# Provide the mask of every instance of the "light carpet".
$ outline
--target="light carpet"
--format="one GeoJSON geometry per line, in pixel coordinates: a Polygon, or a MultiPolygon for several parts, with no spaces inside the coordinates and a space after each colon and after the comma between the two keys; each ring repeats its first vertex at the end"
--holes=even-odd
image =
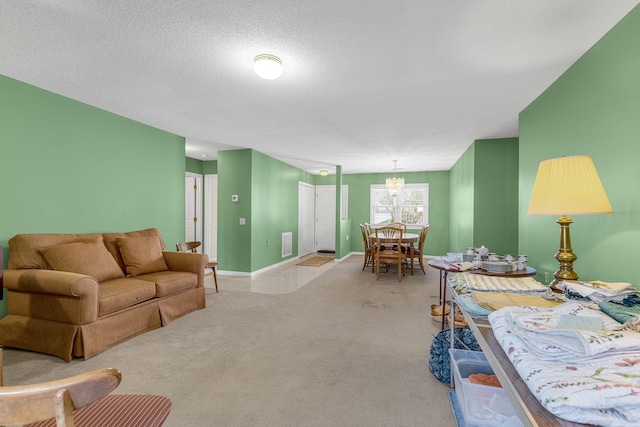
{"type": "Polygon", "coordinates": [[[406,276],[401,284],[394,273],[383,274],[378,282],[369,269],[361,272],[362,256],[352,256],[293,293],[277,295],[221,290],[207,290],[207,308],[190,314],[164,327],[127,341],[87,361],[77,360],[68,363],[56,357],[12,349],[4,350],[5,385],[30,383],[55,379],[103,367],[114,367],[122,370],[123,382],[113,393],[151,393],[165,395],[173,401],[173,407],[166,426],[455,426],[448,397],[449,388],[436,380],[428,370],[429,345],[439,326],[430,319],[429,307],[438,299],[438,276],[436,270],[406,276]]]}

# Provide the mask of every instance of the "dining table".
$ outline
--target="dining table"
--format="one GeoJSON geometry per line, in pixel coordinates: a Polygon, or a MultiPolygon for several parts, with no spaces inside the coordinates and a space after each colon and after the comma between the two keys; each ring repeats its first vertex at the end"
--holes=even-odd
{"type": "MultiPolygon", "coordinates": [[[[411,260],[413,260],[415,246],[413,245],[419,240],[419,234],[407,232],[403,232],[402,237],[401,243],[409,246],[409,255],[411,260]]],[[[398,239],[397,234],[392,235],[388,236],[384,236],[381,234],[376,237],[375,230],[374,228],[374,232],[370,236],[370,242],[372,246],[379,240],[381,244],[390,243],[396,243],[398,239]]],[[[411,272],[413,275],[413,261],[411,261],[411,272]]]]}

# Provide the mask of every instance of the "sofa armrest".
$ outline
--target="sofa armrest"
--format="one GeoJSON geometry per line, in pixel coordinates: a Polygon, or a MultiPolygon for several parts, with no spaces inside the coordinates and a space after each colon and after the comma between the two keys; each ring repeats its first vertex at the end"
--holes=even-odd
{"type": "Polygon", "coordinates": [[[12,269],[4,270],[4,287],[10,290],[24,292],[28,292],[52,294],[75,297],[90,297],[94,295],[97,301],[98,282],[95,278],[81,274],[51,270],[29,269],[20,270],[12,269]]]}
{"type": "Polygon", "coordinates": [[[182,271],[194,273],[198,275],[197,283],[197,287],[204,287],[204,272],[205,266],[209,261],[208,255],[186,252],[169,252],[167,251],[163,253],[165,261],[169,269],[173,271],[182,271]]]}
{"type": "Polygon", "coordinates": [[[29,269],[9,269],[4,272],[4,286],[8,292],[8,304],[9,314],[19,314],[36,318],[62,321],[73,324],[85,324],[96,320],[98,309],[98,282],[95,278],[80,274],[51,270],[29,269]]]}

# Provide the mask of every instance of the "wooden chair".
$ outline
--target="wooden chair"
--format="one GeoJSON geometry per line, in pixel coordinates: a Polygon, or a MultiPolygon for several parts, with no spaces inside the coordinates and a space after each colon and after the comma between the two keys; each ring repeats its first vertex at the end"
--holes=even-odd
{"type": "Polygon", "coordinates": [[[400,228],[402,228],[405,233],[407,229],[407,225],[405,223],[399,222],[392,222],[387,225],[395,227],[400,228]]]}
{"type": "Polygon", "coordinates": [[[405,252],[401,249],[403,237],[403,229],[391,226],[388,226],[375,229],[375,256],[376,280],[379,280],[380,263],[384,263],[388,269],[389,264],[396,264],[398,271],[398,279],[401,283],[404,272],[405,260],[406,256],[405,252]],[[383,241],[379,240],[383,237],[383,241]],[[383,243],[387,244],[384,247],[383,243]]]}
{"type": "MultiPolygon", "coordinates": [[[[193,241],[189,242],[181,242],[176,244],[177,251],[182,252],[190,252],[197,253],[197,248],[201,246],[201,242],[197,241],[193,241]]],[[[217,262],[213,261],[209,261],[205,266],[205,269],[210,268],[212,271],[215,285],[216,293],[218,293],[218,287],[216,270],[217,266],[217,262]]]]}
{"type": "MultiPolygon", "coordinates": [[[[385,227],[391,227],[394,229],[400,229],[403,231],[403,235],[407,231],[406,224],[399,222],[391,222],[385,227]]],[[[391,228],[388,228],[387,235],[393,236],[394,232],[391,228]]],[[[398,246],[395,246],[395,243],[392,249],[397,250],[398,246]]],[[[408,248],[408,244],[404,244],[403,246],[404,248],[408,248]]]]}
{"type": "Polygon", "coordinates": [[[62,379],[37,384],[0,387],[0,425],[24,425],[31,427],[108,427],[125,426],[150,427],[161,426],[168,416],[171,409],[171,400],[163,396],[151,395],[109,395],[121,383],[121,374],[117,369],[109,368],[92,371],[62,379]]]}
{"type": "Polygon", "coordinates": [[[426,274],[423,257],[424,255],[424,245],[429,228],[428,223],[421,228],[420,236],[418,242],[418,246],[413,249],[413,255],[409,260],[411,270],[411,274],[413,274],[414,264],[414,259],[418,258],[420,267],[424,274],[426,274]]]}
{"type": "Polygon", "coordinates": [[[372,267],[372,271],[373,273],[374,261],[374,255],[375,255],[373,246],[371,243],[371,236],[367,229],[366,225],[360,224],[360,227],[363,239],[364,247],[364,261],[362,271],[369,265],[373,266],[372,267]]]}

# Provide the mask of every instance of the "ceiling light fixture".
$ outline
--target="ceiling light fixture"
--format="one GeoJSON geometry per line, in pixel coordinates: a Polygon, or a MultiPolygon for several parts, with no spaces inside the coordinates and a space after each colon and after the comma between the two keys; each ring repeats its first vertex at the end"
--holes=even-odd
{"type": "Polygon", "coordinates": [[[398,193],[404,186],[404,178],[397,178],[396,176],[397,164],[397,160],[393,160],[394,164],[394,174],[393,178],[386,178],[386,187],[390,192],[391,195],[395,197],[398,193]]]}
{"type": "Polygon", "coordinates": [[[260,77],[264,79],[271,80],[276,79],[282,75],[283,71],[283,67],[281,59],[273,55],[269,54],[259,54],[254,59],[254,65],[253,67],[256,74],[260,77]]]}
{"type": "Polygon", "coordinates": [[[319,171],[321,176],[327,176],[328,174],[328,170],[322,169],[324,170],[321,170],[319,171]]]}

